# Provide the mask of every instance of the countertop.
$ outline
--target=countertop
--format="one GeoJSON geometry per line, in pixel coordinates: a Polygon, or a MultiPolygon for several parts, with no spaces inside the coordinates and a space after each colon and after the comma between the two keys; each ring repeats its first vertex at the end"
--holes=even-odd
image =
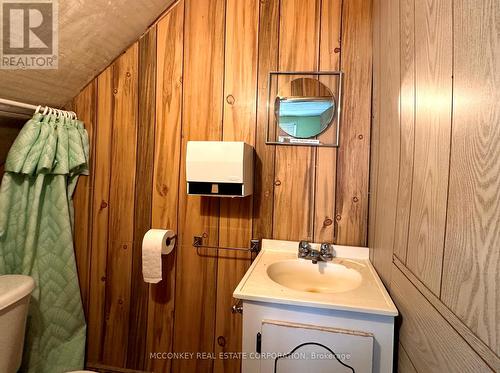
{"type": "MultiPolygon", "coordinates": [[[[349,311],[390,316],[397,316],[398,312],[396,308],[369,259],[369,248],[334,245],[336,256],[332,262],[358,271],[362,277],[360,285],[356,289],[333,293],[326,293],[308,292],[291,289],[275,282],[267,275],[267,268],[274,263],[287,260],[306,260],[297,258],[298,242],[271,240],[263,240],[261,251],[235,290],[233,296],[238,299],[265,302],[338,310],[349,311]]],[[[308,265],[315,266],[321,271],[322,263],[314,264],[307,259],[308,265]]]]}

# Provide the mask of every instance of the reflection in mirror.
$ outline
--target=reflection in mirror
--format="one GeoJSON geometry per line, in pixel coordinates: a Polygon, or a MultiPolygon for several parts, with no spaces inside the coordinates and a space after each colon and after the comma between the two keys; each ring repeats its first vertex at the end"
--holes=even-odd
{"type": "Polygon", "coordinates": [[[318,80],[310,78],[299,78],[289,82],[281,88],[275,102],[275,109],[276,119],[282,132],[287,135],[297,138],[309,138],[317,136],[328,128],[333,121],[336,109],[336,103],[335,98],[329,88],[318,80]]]}

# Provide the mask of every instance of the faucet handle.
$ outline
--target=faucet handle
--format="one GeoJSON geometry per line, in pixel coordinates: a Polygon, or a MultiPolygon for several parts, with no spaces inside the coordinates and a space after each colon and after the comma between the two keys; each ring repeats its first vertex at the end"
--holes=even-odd
{"type": "Polygon", "coordinates": [[[323,255],[329,254],[333,254],[333,245],[329,243],[322,243],[320,246],[320,253],[323,255]]]}
{"type": "Polygon", "coordinates": [[[303,240],[299,242],[298,252],[298,256],[301,257],[306,257],[309,253],[311,249],[311,247],[308,241],[303,240]]]}
{"type": "Polygon", "coordinates": [[[299,249],[310,249],[310,245],[308,241],[304,240],[301,240],[299,243],[299,249]]]}

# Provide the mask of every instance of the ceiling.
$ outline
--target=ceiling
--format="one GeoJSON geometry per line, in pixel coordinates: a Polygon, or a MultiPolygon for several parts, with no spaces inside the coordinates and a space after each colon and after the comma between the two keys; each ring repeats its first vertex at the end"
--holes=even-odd
{"type": "Polygon", "coordinates": [[[162,12],[172,4],[175,0],[149,0],[145,1],[129,0],[59,0],[58,4],[59,22],[59,65],[57,70],[0,70],[0,98],[15,100],[33,104],[50,105],[59,107],[70,101],[93,78],[106,67],[123,51],[143,34],[162,12]]]}

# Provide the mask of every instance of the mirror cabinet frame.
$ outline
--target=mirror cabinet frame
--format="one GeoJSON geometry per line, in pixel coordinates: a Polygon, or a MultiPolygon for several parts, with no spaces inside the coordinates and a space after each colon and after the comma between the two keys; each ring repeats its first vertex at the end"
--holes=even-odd
{"type": "MultiPolygon", "coordinates": [[[[343,77],[344,73],[341,71],[269,71],[268,90],[267,111],[266,136],[266,145],[277,145],[300,146],[331,147],[339,147],[340,139],[340,130],[342,106],[342,97],[343,77]],[[293,142],[282,142],[276,141],[276,135],[274,139],[270,139],[271,118],[272,116],[270,112],[271,106],[271,102],[274,102],[274,98],[271,98],[273,82],[273,78],[281,75],[292,76],[318,76],[323,75],[338,76],[337,83],[337,97],[333,96],[336,98],[336,114],[328,126],[332,125],[336,120],[336,142],[331,144],[324,144],[311,139],[295,138],[291,135],[293,142]]],[[[277,120],[274,120],[275,131],[279,131],[279,124],[277,120]]],[[[329,86],[328,88],[333,91],[329,86]]]]}

